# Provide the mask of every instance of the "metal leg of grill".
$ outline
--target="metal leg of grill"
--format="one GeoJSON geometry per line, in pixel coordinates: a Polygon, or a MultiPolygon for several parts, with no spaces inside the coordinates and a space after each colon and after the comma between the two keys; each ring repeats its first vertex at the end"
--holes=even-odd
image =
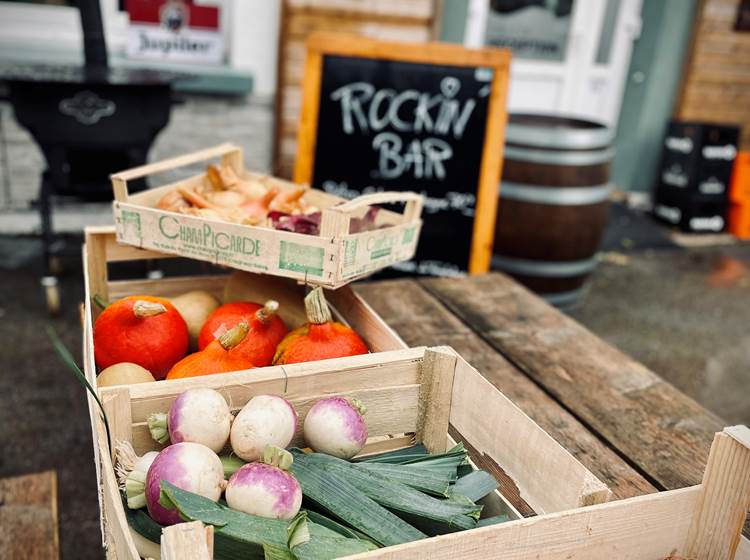
{"type": "Polygon", "coordinates": [[[41,239],[43,247],[43,276],[41,280],[49,313],[54,316],[60,309],[60,294],[58,280],[56,275],[60,272],[59,258],[54,253],[55,242],[52,224],[52,197],[54,190],[52,183],[46,171],[42,176],[39,200],[39,209],[42,234],[41,239]]]}

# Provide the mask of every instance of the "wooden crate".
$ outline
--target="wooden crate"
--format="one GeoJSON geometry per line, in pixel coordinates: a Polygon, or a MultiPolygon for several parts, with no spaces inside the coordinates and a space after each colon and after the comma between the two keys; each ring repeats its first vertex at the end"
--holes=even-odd
{"type": "Polygon", "coordinates": [[[276,132],[274,144],[274,173],[280,177],[291,178],[297,151],[297,131],[302,102],[302,87],[307,37],[315,31],[329,31],[368,36],[376,39],[424,42],[435,39],[435,29],[440,20],[441,2],[437,0],[410,0],[406,2],[397,0],[283,0],[279,38],[276,101],[276,132]]]}
{"type": "MultiPolygon", "coordinates": [[[[432,452],[442,452],[459,440],[481,453],[484,464],[490,463],[520,490],[521,497],[539,513],[551,513],[606,501],[611,494],[604,485],[481,375],[449,347],[421,348],[352,357],[344,360],[307,363],[195,378],[99,389],[99,393],[108,418],[113,439],[130,441],[138,454],[161,447],[150,438],[145,422],[150,412],[167,411],[176,396],[190,387],[209,387],[221,391],[234,411],[238,410],[255,394],[282,394],[292,402],[300,413],[300,424],[312,404],[323,396],[338,395],[360,399],[368,408],[366,418],[370,436],[364,454],[401,448],[415,441],[424,443],[432,452]]],[[[136,544],[127,526],[101,416],[91,409],[100,468],[105,540],[109,558],[137,559],[136,544]]],[[[525,523],[516,509],[500,491],[484,499],[484,516],[504,513],[525,523]]],[[[413,558],[416,548],[398,558],[413,558]]],[[[446,536],[418,543],[429,548],[429,541],[439,541],[446,536]]],[[[452,538],[463,539],[471,536],[463,533],[452,538]]],[[[382,549],[378,554],[386,554],[395,549],[382,549]]],[[[299,434],[292,443],[301,444],[299,434]]],[[[193,555],[171,556],[190,559],[193,555]]]]}
{"type": "Polygon", "coordinates": [[[248,178],[259,178],[285,192],[299,188],[292,183],[248,171],[244,168],[242,150],[230,143],[114,174],[112,180],[115,198],[113,206],[118,241],[138,247],[229,266],[233,268],[299,280],[329,288],[336,288],[398,262],[410,259],[415,253],[421,227],[422,196],[408,192],[384,192],[365,195],[349,201],[311,188],[305,196],[309,203],[320,208],[322,212],[319,236],[237,224],[171,212],[155,208],[157,202],[167,193],[181,186],[190,187],[204,183],[206,178],[203,172],[189,178],[133,195],[128,194],[128,181],[220,158],[223,164],[231,166],[238,175],[248,178]],[[376,218],[378,229],[354,234],[348,233],[351,219],[362,215],[371,204],[405,203],[404,214],[381,209],[376,218]]]}
{"type": "MultiPolygon", "coordinates": [[[[85,364],[92,374],[96,377],[96,368],[93,358],[93,325],[100,309],[91,302],[96,295],[107,301],[113,301],[129,295],[147,295],[165,297],[173,297],[191,290],[205,290],[223,301],[227,290],[242,284],[243,293],[252,294],[253,300],[263,301],[274,299],[280,302],[279,313],[291,330],[305,322],[304,302],[305,287],[293,280],[237,271],[213,275],[182,276],[154,279],[143,278],[109,281],[109,269],[112,264],[156,259],[175,258],[173,255],[134,248],[117,242],[114,228],[110,226],[86,228],[83,252],[85,292],[84,317],[85,330],[84,347],[91,357],[85,364]]],[[[394,331],[347,285],[337,290],[326,291],[326,297],[335,319],[351,326],[362,338],[372,353],[403,349],[407,346],[394,331]]]]}

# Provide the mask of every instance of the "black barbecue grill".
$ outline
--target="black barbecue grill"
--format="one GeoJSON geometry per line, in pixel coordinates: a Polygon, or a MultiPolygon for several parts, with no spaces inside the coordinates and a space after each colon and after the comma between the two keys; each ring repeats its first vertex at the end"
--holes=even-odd
{"type": "MultiPolygon", "coordinates": [[[[87,200],[105,200],[113,198],[108,174],[145,163],[151,146],[156,136],[168,123],[173,101],[171,83],[189,77],[183,74],[141,69],[109,68],[98,0],[82,0],[78,2],[84,38],[85,66],[61,66],[30,64],[16,64],[0,66],[0,78],[9,86],[9,97],[18,123],[29,131],[45,156],[46,168],[42,174],[38,206],[41,218],[45,271],[42,280],[51,312],[57,311],[59,303],[55,263],[62,247],[53,234],[51,215],[53,195],[70,195],[87,200]]],[[[134,190],[147,187],[143,182],[134,186],[134,190]]]]}

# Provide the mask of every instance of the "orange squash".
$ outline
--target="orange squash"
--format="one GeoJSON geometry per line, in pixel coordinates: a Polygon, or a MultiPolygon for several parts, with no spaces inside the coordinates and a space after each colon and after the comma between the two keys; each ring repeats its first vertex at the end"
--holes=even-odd
{"type": "Polygon", "coordinates": [[[273,360],[274,364],[287,364],[358,355],[367,353],[368,349],[365,343],[355,331],[341,323],[333,321],[322,289],[318,287],[311,291],[305,298],[305,305],[308,319],[308,323],[290,332],[280,343],[273,360]]]}
{"type": "Polygon", "coordinates": [[[254,366],[243,353],[239,351],[238,345],[248,336],[249,327],[246,322],[242,322],[237,325],[212,342],[204,349],[187,356],[175,364],[167,374],[166,379],[174,379],[207,375],[254,368],[254,366]]]}
{"type": "Polygon", "coordinates": [[[135,363],[151,372],[155,379],[162,379],[174,364],[184,357],[188,348],[188,330],[185,322],[178,311],[167,299],[148,296],[129,296],[111,304],[104,309],[95,322],[93,335],[96,366],[103,369],[118,363],[125,362],[135,363]]]}
{"type": "Polygon", "coordinates": [[[242,354],[253,364],[257,367],[270,365],[274,356],[277,346],[289,331],[285,323],[277,314],[279,306],[278,302],[269,299],[263,307],[257,303],[247,302],[238,302],[226,304],[213,311],[204,324],[199,335],[199,348],[202,349],[215,339],[216,333],[220,334],[233,327],[242,321],[246,322],[250,328],[246,338],[236,347],[236,352],[242,354]]]}

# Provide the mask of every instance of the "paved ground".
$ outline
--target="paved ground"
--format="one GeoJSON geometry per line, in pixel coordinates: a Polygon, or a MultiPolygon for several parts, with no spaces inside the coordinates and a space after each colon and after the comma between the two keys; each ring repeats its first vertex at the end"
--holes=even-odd
{"type": "Polygon", "coordinates": [[[65,262],[70,273],[61,278],[64,304],[62,316],[52,320],[48,318],[39,283],[40,267],[27,264],[16,270],[0,270],[0,336],[4,350],[0,357],[0,477],[56,469],[60,502],[60,529],[62,557],[70,560],[102,558],[98,513],[97,489],[87,405],[82,388],[55,357],[44,329],[50,323],[80,361],[81,340],[77,304],[83,297],[79,258],[65,262]]]}
{"type": "MultiPolygon", "coordinates": [[[[685,250],[643,235],[645,223],[638,223],[639,238],[616,232],[607,242],[608,256],[591,281],[589,294],[580,306],[568,312],[602,337],[645,364],[731,423],[750,423],[750,332],[746,318],[750,316],[750,244],[685,250]]],[[[40,268],[34,253],[34,241],[22,238],[0,237],[0,270],[0,335],[4,350],[0,359],[0,449],[0,477],[55,468],[59,477],[61,533],[63,559],[101,558],[95,477],[89,427],[83,389],[57,361],[43,328],[50,323],[76,355],[80,356],[80,330],[77,305],[83,297],[79,258],[64,260],[66,272],[62,277],[63,315],[49,320],[38,283],[40,268]]]]}

